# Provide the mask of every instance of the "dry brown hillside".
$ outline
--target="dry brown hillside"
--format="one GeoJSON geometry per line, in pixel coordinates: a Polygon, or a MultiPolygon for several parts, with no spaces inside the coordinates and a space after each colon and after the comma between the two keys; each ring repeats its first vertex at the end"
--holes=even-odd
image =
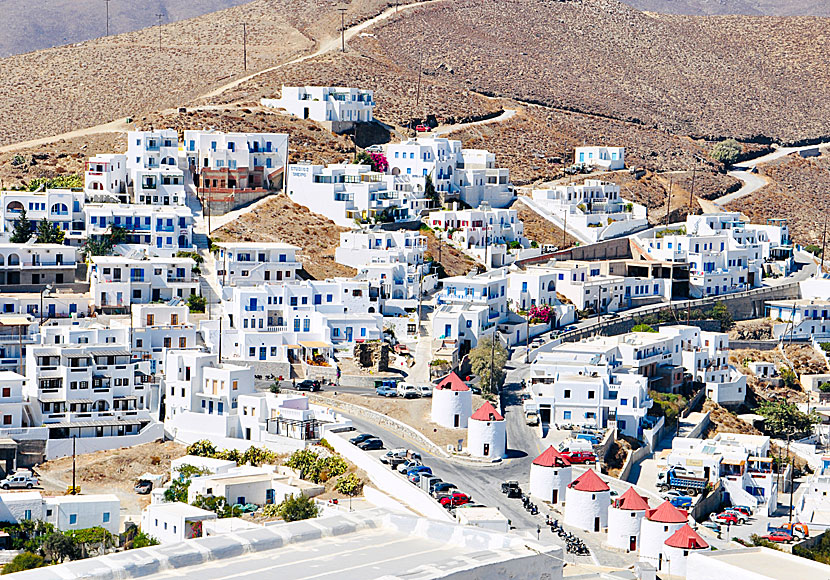
{"type": "Polygon", "coordinates": [[[736,16],[704,17],[645,14],[614,0],[555,1],[551,0],[461,0],[419,8],[417,16],[391,19],[375,30],[376,38],[361,40],[356,46],[369,53],[370,41],[379,43],[378,58],[393,54],[399,66],[417,70],[420,61],[425,70],[434,71],[438,81],[460,79],[478,91],[636,121],[679,134],[707,136],[731,136],[742,139],[764,136],[787,141],[830,135],[830,101],[824,98],[830,74],[825,64],[830,47],[830,20],[818,18],[781,18],[736,16]]]}
{"type": "Polygon", "coordinates": [[[830,213],[830,157],[826,156],[806,160],[798,156],[790,156],[779,159],[771,163],[760,166],[761,173],[769,179],[770,183],[758,192],[729,204],[727,209],[740,211],[751,218],[753,222],[763,223],[766,218],[788,217],[791,237],[800,244],[822,244],[824,221],[830,213]]]}
{"type": "MultiPolygon", "coordinates": [[[[293,55],[309,51],[321,40],[337,34],[341,17],[330,0],[255,0],[250,3],[191,19],[161,26],[161,49],[159,45],[158,27],[11,57],[0,60],[0,140],[0,145],[23,141],[184,104],[209,90],[244,74],[243,68],[242,23],[248,23],[248,73],[287,61],[293,55]]],[[[387,8],[387,0],[345,0],[347,25],[363,21],[387,8]]]]}

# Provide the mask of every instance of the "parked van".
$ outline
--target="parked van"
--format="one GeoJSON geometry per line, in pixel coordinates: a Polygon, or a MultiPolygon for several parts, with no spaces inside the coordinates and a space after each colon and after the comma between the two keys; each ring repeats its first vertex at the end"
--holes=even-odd
{"type": "Polygon", "coordinates": [[[579,451],[584,451],[593,452],[593,445],[588,441],[584,439],[577,439],[571,438],[560,443],[559,448],[559,452],[570,451],[574,452],[579,451]]]}
{"type": "Polygon", "coordinates": [[[397,386],[397,390],[398,396],[406,398],[418,398],[421,396],[420,392],[414,385],[403,383],[399,383],[397,386]]]}
{"type": "Polygon", "coordinates": [[[433,392],[432,391],[432,387],[428,385],[419,385],[415,387],[419,393],[421,397],[432,397],[433,392]]]}
{"type": "Polygon", "coordinates": [[[534,411],[530,410],[525,413],[526,419],[526,424],[529,426],[539,426],[539,419],[538,414],[534,411]]]}

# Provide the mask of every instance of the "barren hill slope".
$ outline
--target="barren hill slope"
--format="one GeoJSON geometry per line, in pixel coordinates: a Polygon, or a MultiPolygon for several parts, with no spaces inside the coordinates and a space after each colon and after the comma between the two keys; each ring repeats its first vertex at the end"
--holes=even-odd
{"type": "MultiPolygon", "coordinates": [[[[0,58],[61,45],[80,42],[104,36],[106,32],[106,8],[103,0],[27,0],[22,10],[22,0],[0,0],[0,11],[4,16],[4,34],[0,36],[0,58]]],[[[244,3],[251,0],[147,0],[139,2],[133,1],[109,3],[109,25],[110,35],[128,32],[158,24],[157,14],[162,14],[162,22],[173,22],[213,12],[244,3]]]]}
{"type": "MultiPolygon", "coordinates": [[[[77,44],[13,56],[0,61],[0,145],[34,139],[184,104],[207,91],[243,74],[242,24],[246,22],[248,31],[248,73],[281,63],[295,55],[310,51],[321,41],[337,34],[340,26],[340,15],[330,0],[254,0],[247,4],[160,27],[162,43],[159,49],[158,28],[141,30],[77,44]]],[[[367,19],[387,9],[387,0],[350,0],[341,4],[347,6],[345,21],[347,26],[367,19]]]]}
{"type": "Polygon", "coordinates": [[[422,8],[407,18],[391,19],[380,26],[375,39],[361,39],[358,46],[369,51],[372,43],[386,55],[395,55],[397,66],[419,69],[435,71],[436,78],[461,79],[470,89],[635,121],[676,133],[705,137],[768,138],[787,141],[830,135],[830,100],[826,98],[830,71],[825,63],[830,45],[830,19],[731,16],[709,17],[645,14],[614,0],[555,1],[551,0],[464,0],[422,8]]]}
{"type": "Polygon", "coordinates": [[[805,15],[826,17],[830,15],[830,4],[814,0],[623,0],[628,4],[640,10],[646,10],[664,13],[699,15],[718,15],[731,14],[754,15],[787,16],[805,15]]]}

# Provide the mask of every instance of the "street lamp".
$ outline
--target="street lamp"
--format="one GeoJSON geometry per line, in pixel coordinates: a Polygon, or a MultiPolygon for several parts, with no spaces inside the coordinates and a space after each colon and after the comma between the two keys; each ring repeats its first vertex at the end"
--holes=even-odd
{"type": "Polygon", "coordinates": [[[40,315],[40,322],[39,326],[43,326],[42,325],[44,321],[43,308],[43,303],[44,295],[50,293],[52,289],[52,284],[47,284],[44,289],[40,293],[40,307],[39,311],[40,315]]]}

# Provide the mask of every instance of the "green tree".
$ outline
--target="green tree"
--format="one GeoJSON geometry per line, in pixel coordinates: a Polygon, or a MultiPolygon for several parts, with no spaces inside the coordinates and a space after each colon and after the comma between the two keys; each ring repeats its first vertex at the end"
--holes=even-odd
{"type": "Polygon", "coordinates": [[[800,411],[794,403],[782,402],[771,402],[767,401],[758,406],[755,412],[765,418],[765,430],[769,436],[782,438],[798,434],[808,435],[812,432],[813,426],[819,421],[815,409],[808,414],[800,411]]]}
{"type": "Polygon", "coordinates": [[[44,566],[45,562],[42,556],[29,552],[24,552],[15,556],[10,562],[3,566],[1,574],[3,575],[32,569],[44,566]]]}
{"type": "Polygon", "coordinates": [[[194,294],[190,294],[187,299],[187,304],[191,313],[204,313],[207,305],[207,301],[205,297],[200,295],[194,294]]]}
{"type": "Polygon", "coordinates": [[[64,232],[54,224],[50,223],[45,217],[38,223],[37,232],[37,243],[46,244],[62,244],[65,236],[64,232]]]}
{"type": "Polygon", "coordinates": [[[42,544],[42,549],[51,562],[60,563],[67,559],[74,560],[79,558],[81,554],[80,548],[73,538],[60,532],[53,532],[45,537],[42,544]]]}
{"type": "Polygon", "coordinates": [[[784,385],[790,388],[795,388],[798,384],[798,378],[793,370],[787,367],[782,367],[779,371],[780,378],[781,378],[784,385]]]}
{"type": "Polygon", "coordinates": [[[729,167],[738,161],[739,157],[742,152],[742,147],[735,139],[727,139],[714,145],[710,152],[710,157],[715,160],[720,162],[729,167]]]}
{"type": "Polygon", "coordinates": [[[632,328],[632,332],[639,332],[656,333],[657,331],[651,326],[647,324],[637,324],[632,328]]]}
{"type": "Polygon", "coordinates": [[[438,193],[435,188],[430,174],[427,174],[425,181],[424,192],[426,197],[432,199],[434,206],[440,206],[440,199],[438,193]]]}
{"type": "Polygon", "coordinates": [[[358,476],[353,473],[351,473],[338,479],[335,485],[336,491],[345,495],[352,496],[359,495],[362,491],[364,483],[358,476]]]}
{"type": "Polygon", "coordinates": [[[814,244],[810,244],[806,246],[805,245],[804,250],[807,252],[811,253],[816,256],[821,256],[822,252],[822,248],[819,246],[814,244]]]}
{"type": "Polygon", "coordinates": [[[495,340],[495,347],[493,337],[484,337],[479,341],[477,346],[468,354],[473,373],[480,377],[480,386],[483,391],[494,395],[498,393],[504,381],[505,375],[504,368],[508,359],[508,353],[499,340],[495,340]],[[492,382],[491,379],[491,367],[492,369],[492,382]]]}
{"type": "Polygon", "coordinates": [[[20,217],[15,221],[13,231],[10,240],[13,243],[25,243],[31,238],[31,224],[27,217],[26,208],[21,208],[20,217]]]}
{"type": "Polygon", "coordinates": [[[319,454],[309,449],[302,449],[294,452],[285,462],[286,466],[299,472],[301,478],[306,479],[316,470],[315,466],[320,457],[319,454]]]}
{"type": "Polygon", "coordinates": [[[160,543],[157,539],[140,530],[132,537],[132,539],[125,543],[126,549],[137,549],[157,545],[160,543]]]}
{"type": "Polygon", "coordinates": [[[734,320],[726,305],[722,301],[718,301],[707,314],[711,319],[720,321],[721,328],[721,332],[726,332],[734,327],[734,320]]]}
{"type": "Polygon", "coordinates": [[[294,496],[290,496],[278,505],[277,510],[280,516],[284,521],[289,522],[303,520],[317,517],[318,513],[318,508],[315,502],[311,499],[301,494],[294,496]]]}
{"type": "Polygon", "coordinates": [[[219,518],[223,518],[234,517],[232,506],[228,504],[227,499],[223,496],[207,496],[197,495],[192,504],[195,507],[216,513],[219,518]]]}
{"type": "Polygon", "coordinates": [[[119,226],[111,225],[109,233],[107,235],[112,246],[124,243],[127,239],[127,232],[126,228],[119,226]]]}
{"type": "Polygon", "coordinates": [[[353,161],[354,164],[367,165],[372,166],[372,160],[369,154],[365,151],[360,151],[355,154],[353,161]]]}
{"type": "Polygon", "coordinates": [[[199,440],[193,443],[186,448],[186,454],[204,457],[214,457],[216,453],[216,449],[214,444],[209,440],[205,439],[203,440],[199,440]]]}

